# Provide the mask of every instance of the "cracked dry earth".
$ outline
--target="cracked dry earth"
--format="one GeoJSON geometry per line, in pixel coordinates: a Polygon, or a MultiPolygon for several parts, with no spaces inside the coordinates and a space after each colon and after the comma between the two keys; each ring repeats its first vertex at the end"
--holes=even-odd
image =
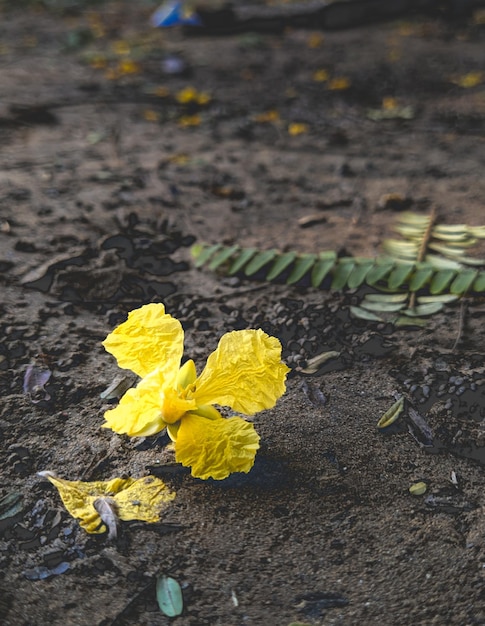
{"type": "Polygon", "coordinates": [[[65,52],[66,33],[90,26],[88,13],[68,17],[28,11],[4,13],[0,27],[5,52],[0,58],[2,93],[0,134],[1,290],[0,315],[0,497],[14,498],[14,509],[2,500],[0,524],[0,621],[7,626],[61,625],[220,626],[311,624],[473,625],[485,623],[484,368],[483,297],[450,305],[421,328],[402,328],[352,319],[348,308],[360,294],[251,282],[242,277],[222,278],[192,267],[189,249],[195,240],[304,251],[337,250],[344,254],[375,256],[402,206],[385,203],[385,194],[398,194],[412,211],[427,213],[433,206],[446,223],[484,224],[484,84],[465,89],[449,80],[484,68],[484,26],[477,20],[457,25],[421,19],[324,34],[323,42],[302,30],[255,37],[185,38],[177,31],[148,33],[146,9],[115,2],[98,11],[113,39],[151,38],[139,72],[113,82],[84,62],[85,49],[65,52]],[[274,409],[253,416],[263,443],[252,472],[218,482],[194,480],[165,450],[166,436],[134,440],[100,428],[109,403],[99,396],[120,372],[100,343],[129,310],[150,301],[162,301],[186,330],[186,353],[201,367],[224,331],[258,327],[280,338],[290,372],[287,392],[274,409]],[[100,535],[89,535],[66,513],[54,488],[36,474],[45,469],[69,479],[104,480],[116,476],[159,475],[178,494],[158,524],[125,523],[115,543],[100,535]],[[395,400],[402,394],[432,430],[431,446],[404,420],[390,433],[377,431],[376,422],[395,400]],[[173,94],[189,85],[212,94],[195,127],[178,124],[186,110],[175,99],[147,96],[160,84],[173,94]],[[154,583],[160,574],[172,575],[183,587],[184,613],[168,619],[157,606],[154,583]],[[371,120],[368,116],[388,96],[413,109],[412,119],[371,120]],[[25,371],[30,364],[52,372],[43,397],[23,394],[25,371]],[[349,79],[349,89],[334,91],[312,77],[320,68],[349,79]],[[310,376],[300,372],[309,359],[328,350],[341,353],[310,376]],[[163,74],[163,61],[169,53],[185,60],[185,74],[163,74]],[[254,115],[277,109],[280,120],[263,124],[254,115]],[[412,497],[408,487],[418,480],[427,483],[426,494],[412,497]],[[307,124],[307,132],[293,136],[286,131],[291,122],[307,124]],[[154,121],[143,113],[148,108],[158,113],[154,121]]]}

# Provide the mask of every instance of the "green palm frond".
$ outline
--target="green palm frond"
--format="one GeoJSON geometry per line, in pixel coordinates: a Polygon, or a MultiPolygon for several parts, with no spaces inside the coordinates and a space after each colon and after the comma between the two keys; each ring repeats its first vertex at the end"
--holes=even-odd
{"type": "Polygon", "coordinates": [[[390,239],[383,242],[384,255],[373,258],[357,257],[339,257],[332,250],[314,254],[279,251],[275,249],[265,251],[233,245],[229,247],[199,243],[193,246],[192,251],[196,267],[207,266],[212,271],[216,270],[227,275],[241,274],[262,280],[284,282],[288,284],[303,282],[317,288],[325,288],[334,290],[355,289],[368,285],[382,293],[366,294],[359,306],[350,307],[352,314],[365,320],[384,321],[386,315],[392,314],[392,321],[398,325],[423,323],[422,317],[432,315],[449,303],[465,295],[477,295],[485,293],[485,265],[485,260],[468,256],[468,251],[485,237],[485,226],[449,225],[437,224],[434,213],[428,216],[406,212],[401,215],[394,228],[403,239],[390,239]]]}

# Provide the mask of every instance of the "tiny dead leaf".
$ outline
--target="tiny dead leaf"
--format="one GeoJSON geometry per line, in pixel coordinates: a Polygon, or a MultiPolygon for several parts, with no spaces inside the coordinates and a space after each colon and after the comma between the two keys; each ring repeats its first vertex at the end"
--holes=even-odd
{"type": "Polygon", "coordinates": [[[115,502],[110,498],[101,497],[94,501],[93,505],[97,512],[98,512],[101,519],[108,529],[108,539],[116,539],[118,527],[119,519],[117,515],[115,502]]]}
{"type": "Polygon", "coordinates": [[[389,408],[379,420],[376,426],[380,429],[384,429],[388,427],[394,423],[398,418],[401,414],[404,408],[404,397],[401,397],[389,408]]]}
{"type": "Polygon", "coordinates": [[[307,361],[307,366],[299,371],[305,374],[314,374],[328,361],[339,357],[341,353],[336,351],[328,351],[315,356],[311,358],[307,361]]]}
{"type": "Polygon", "coordinates": [[[413,483],[409,488],[409,493],[414,496],[419,496],[424,494],[427,490],[427,485],[425,482],[421,481],[419,482],[413,483]]]}
{"type": "Polygon", "coordinates": [[[308,124],[304,123],[300,123],[294,122],[295,123],[290,123],[288,126],[288,132],[290,136],[297,136],[303,134],[305,134],[309,132],[309,128],[308,124]]]}

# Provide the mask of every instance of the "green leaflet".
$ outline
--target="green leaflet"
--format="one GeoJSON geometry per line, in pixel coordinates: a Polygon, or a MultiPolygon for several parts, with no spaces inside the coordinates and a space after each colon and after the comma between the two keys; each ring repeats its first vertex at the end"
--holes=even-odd
{"type": "Polygon", "coordinates": [[[384,322],[385,320],[375,314],[360,307],[354,306],[350,306],[349,309],[352,315],[360,319],[368,321],[384,322]]]}
{"type": "Polygon", "coordinates": [[[254,255],[258,251],[254,248],[248,248],[246,249],[242,249],[240,253],[236,258],[230,268],[228,272],[229,275],[233,275],[240,271],[249,261],[254,255]]]}
{"type": "Polygon", "coordinates": [[[335,268],[332,282],[331,289],[340,290],[344,288],[351,273],[355,266],[355,260],[351,257],[347,257],[339,260],[339,262],[335,268]]]}
{"type": "Polygon", "coordinates": [[[168,617],[175,617],[181,615],[183,611],[183,600],[181,588],[178,582],[173,578],[166,576],[161,576],[157,579],[156,588],[156,595],[160,610],[168,617]]]}
{"type": "Polygon", "coordinates": [[[370,301],[365,298],[361,303],[361,307],[367,310],[384,313],[391,312],[396,312],[402,310],[406,306],[405,302],[401,303],[381,301],[370,301]]]}
{"type": "Polygon", "coordinates": [[[257,252],[246,266],[244,271],[247,276],[250,276],[255,273],[274,259],[277,254],[277,250],[273,249],[268,251],[257,252]]]}
{"type": "Polygon", "coordinates": [[[436,270],[443,269],[449,269],[458,271],[462,269],[462,265],[455,260],[450,259],[439,256],[440,255],[427,254],[425,260],[433,266],[436,270]]]}
{"type": "Polygon", "coordinates": [[[405,315],[411,317],[418,317],[431,315],[439,311],[444,307],[444,303],[440,302],[428,302],[430,303],[419,304],[412,309],[407,309],[401,312],[405,315]]]}
{"type": "Polygon", "coordinates": [[[315,263],[318,255],[310,254],[308,255],[302,255],[297,259],[295,263],[292,271],[286,282],[289,284],[293,284],[297,282],[302,279],[304,275],[308,273],[308,272],[315,263]]]}
{"type": "Polygon", "coordinates": [[[458,295],[450,294],[438,294],[440,295],[422,296],[418,297],[418,303],[422,304],[434,302],[449,303],[456,301],[459,297],[458,295]]]}
{"type": "Polygon", "coordinates": [[[205,246],[200,244],[196,244],[192,249],[192,253],[195,259],[195,267],[200,267],[206,263],[212,256],[215,252],[222,248],[222,244],[217,244],[209,246],[205,246]]]}
{"type": "Polygon", "coordinates": [[[433,277],[430,284],[430,294],[438,294],[444,291],[448,286],[456,274],[456,271],[452,269],[443,269],[436,272],[433,277]]]}
{"type": "Polygon", "coordinates": [[[235,245],[225,248],[216,252],[212,257],[208,265],[209,270],[214,271],[223,264],[227,261],[239,250],[239,246],[235,245]]]}
{"type": "Polygon", "coordinates": [[[369,259],[357,259],[357,262],[350,275],[347,282],[349,288],[354,289],[361,286],[364,282],[368,273],[375,264],[373,260],[369,259]]]}
{"type": "Polygon", "coordinates": [[[418,264],[415,271],[412,275],[409,282],[409,291],[417,291],[421,289],[428,283],[431,278],[433,274],[433,268],[428,264],[418,264]]]}
{"type": "Polygon", "coordinates": [[[266,277],[266,280],[270,281],[274,279],[280,275],[293,261],[296,258],[297,254],[296,252],[290,252],[279,255],[270,270],[266,277]]]}
{"type": "Polygon", "coordinates": [[[485,271],[480,271],[473,284],[472,288],[474,292],[479,293],[484,292],[485,290],[485,271]]]}
{"type": "Polygon", "coordinates": [[[405,283],[413,271],[415,265],[411,264],[400,264],[395,267],[390,274],[388,278],[388,288],[391,290],[396,290],[405,283]]]}
{"type": "Polygon", "coordinates": [[[387,277],[395,266],[395,262],[391,259],[386,258],[381,260],[377,259],[375,264],[369,271],[366,276],[366,281],[370,286],[374,286],[380,281],[387,277]]]}
{"type": "Polygon", "coordinates": [[[375,294],[366,294],[365,299],[366,301],[373,302],[405,303],[409,297],[409,293],[399,293],[395,294],[389,293],[384,294],[380,293],[375,294]]]}
{"type": "Polygon", "coordinates": [[[313,287],[318,288],[321,284],[330,271],[334,266],[336,262],[337,257],[336,253],[333,252],[329,253],[321,253],[318,259],[313,267],[311,275],[311,282],[313,287]]]}
{"type": "Polygon", "coordinates": [[[428,324],[428,320],[423,318],[417,317],[409,317],[402,315],[393,321],[394,326],[403,328],[406,327],[413,327],[417,326],[420,327],[424,327],[428,324]]]}
{"type": "Polygon", "coordinates": [[[453,294],[462,295],[466,293],[471,287],[474,281],[478,274],[478,270],[467,269],[459,273],[453,281],[450,286],[450,292],[453,294]]]}

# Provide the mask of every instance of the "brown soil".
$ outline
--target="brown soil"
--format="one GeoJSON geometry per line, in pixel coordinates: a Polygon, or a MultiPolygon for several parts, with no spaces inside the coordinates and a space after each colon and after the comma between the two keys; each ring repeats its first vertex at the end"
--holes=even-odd
{"type": "Polygon", "coordinates": [[[354,320],[347,309],[359,294],[255,283],[240,278],[222,279],[191,267],[189,246],[195,240],[304,251],[336,250],[349,254],[374,256],[398,214],[393,206],[378,207],[383,194],[401,194],[414,212],[436,210],[447,223],[483,224],[485,93],[483,83],[464,89],[450,80],[484,69],[484,28],[479,19],[461,25],[422,19],[325,34],[320,46],[316,34],[294,29],[283,34],[194,39],[146,28],[148,12],[131,4],[112,4],[96,15],[58,16],[26,10],[2,15],[0,141],[1,179],[0,496],[20,493],[20,511],[0,521],[0,621],[7,625],[162,625],[221,626],[311,624],[457,624],[484,624],[483,575],[485,564],[483,303],[479,298],[449,306],[422,328],[406,329],[354,320]],[[194,480],[164,452],[165,436],[135,441],[100,428],[107,404],[99,395],[120,372],[100,342],[131,309],[149,301],[162,301],[186,329],[186,352],[201,366],[226,330],[260,327],[282,339],[284,360],[293,368],[285,395],[274,409],[253,417],[263,444],[252,472],[219,482],[194,480]],[[125,523],[117,542],[85,533],[64,509],[54,488],[36,474],[45,469],[69,479],[102,480],[121,475],[160,475],[178,494],[159,524],[125,523]],[[377,420],[392,405],[396,392],[405,395],[433,430],[433,446],[424,447],[403,425],[387,435],[376,429],[377,420]],[[138,49],[138,72],[110,80],[85,59],[120,38],[138,49]],[[159,611],[154,586],[159,574],[170,574],[183,586],[184,614],[171,620],[159,611]],[[47,399],[23,394],[24,374],[29,363],[52,370],[47,399]],[[413,119],[370,120],[367,111],[380,108],[385,96],[414,109],[413,119]],[[328,349],[341,352],[314,376],[302,376],[295,367],[328,349]],[[179,104],[172,95],[188,85],[211,94],[210,103],[196,106],[179,104]],[[351,81],[348,90],[333,90],[312,78],[320,68],[351,81]],[[170,53],[185,59],[185,74],[164,74],[163,62],[170,53]],[[418,479],[428,483],[426,495],[412,496],[407,489],[418,479]],[[286,130],[290,122],[307,123],[308,132],[292,137],[286,130]],[[199,126],[180,127],[181,115],[200,113],[199,126]],[[298,220],[314,213],[326,219],[304,229],[298,220]],[[101,39],[89,39],[95,21],[109,27],[101,39]],[[254,116],[275,109],[281,120],[263,123],[254,116]],[[170,93],[162,98],[151,94],[162,85],[170,93]]]}

